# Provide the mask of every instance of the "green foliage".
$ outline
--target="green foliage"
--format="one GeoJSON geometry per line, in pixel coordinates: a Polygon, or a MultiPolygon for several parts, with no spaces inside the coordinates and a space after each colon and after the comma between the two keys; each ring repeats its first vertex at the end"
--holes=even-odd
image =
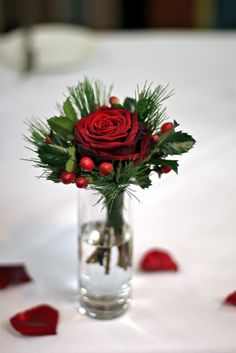
{"type": "Polygon", "coordinates": [[[166,109],[162,103],[173,94],[167,91],[167,87],[159,86],[153,89],[151,85],[145,84],[142,90],[138,88],[135,95],[135,99],[128,97],[124,100],[123,107],[119,104],[112,107],[123,108],[136,113],[140,122],[150,129],[151,133],[157,132],[159,136],[158,140],[154,145],[150,154],[144,161],[114,161],[114,172],[106,176],[101,175],[98,169],[99,160],[94,159],[96,166],[92,172],[84,172],[78,166],[78,161],[80,157],[76,143],[74,133],[74,127],[78,118],[83,118],[100,106],[108,104],[111,93],[111,88],[107,91],[100,81],[91,82],[86,78],[83,82],[79,82],[77,86],[69,89],[70,94],[60,108],[61,116],[55,116],[48,119],[46,123],[35,119],[27,122],[30,132],[30,137],[25,136],[25,140],[33,146],[32,152],[36,153],[36,158],[29,159],[35,166],[43,169],[43,174],[40,176],[57,183],[60,182],[60,175],[62,171],[75,172],[77,176],[84,176],[88,178],[90,188],[98,192],[101,196],[100,201],[103,201],[108,209],[115,207],[114,201],[126,191],[130,196],[135,196],[129,186],[135,185],[145,189],[151,185],[150,173],[155,172],[161,177],[161,166],[170,166],[174,172],[178,173],[178,161],[166,159],[170,155],[179,155],[188,151],[193,147],[195,140],[189,135],[181,131],[179,133],[172,130],[164,134],[159,134],[158,130],[162,122],[166,117],[166,109]]]}
{"type": "Polygon", "coordinates": [[[50,126],[43,122],[34,118],[32,121],[25,121],[28,126],[31,134],[30,137],[24,136],[25,140],[33,146],[32,152],[36,153],[37,157],[29,159],[30,163],[31,161],[35,167],[42,168],[43,172],[40,177],[46,178],[55,182],[60,182],[60,175],[61,171],[65,169],[65,164],[70,156],[68,150],[68,144],[64,141],[54,132],[50,130],[50,126]],[[46,144],[46,136],[50,136],[53,144],[46,144]]]}
{"type": "Polygon", "coordinates": [[[55,183],[59,183],[61,182],[60,177],[60,172],[58,170],[54,170],[56,171],[53,171],[46,176],[47,180],[53,181],[55,183]]]}
{"type": "Polygon", "coordinates": [[[113,202],[121,193],[126,192],[130,195],[134,196],[132,192],[129,188],[130,185],[136,185],[142,188],[146,188],[151,185],[151,181],[149,176],[151,169],[144,164],[135,165],[132,161],[126,162],[122,161],[124,162],[119,162],[115,168],[115,172],[113,172],[109,175],[103,176],[96,170],[92,172],[92,181],[91,188],[97,191],[101,194],[101,200],[105,202],[108,207],[111,207],[113,202]]]}
{"type": "Polygon", "coordinates": [[[76,158],[76,150],[74,146],[72,146],[68,148],[69,159],[68,160],[66,163],[65,168],[65,170],[69,172],[73,172],[76,168],[77,163],[76,158]]]}
{"type": "Polygon", "coordinates": [[[161,170],[158,168],[161,166],[169,166],[174,171],[178,174],[178,161],[176,160],[170,160],[158,158],[155,158],[154,156],[150,159],[150,163],[156,167],[157,167],[156,169],[157,171],[161,170]]]}
{"type": "Polygon", "coordinates": [[[37,153],[40,161],[44,164],[46,168],[51,169],[49,168],[57,167],[64,168],[64,166],[68,159],[69,155],[68,156],[68,151],[67,149],[60,146],[54,145],[49,145],[45,143],[40,146],[38,146],[38,150],[37,153]]]}
{"type": "Polygon", "coordinates": [[[75,110],[73,106],[69,97],[68,97],[64,103],[63,106],[63,110],[67,118],[68,118],[74,123],[75,123],[77,119],[77,115],[75,110]]]}
{"type": "Polygon", "coordinates": [[[72,101],[78,109],[82,117],[86,116],[90,113],[96,110],[96,105],[101,106],[105,104],[108,104],[110,95],[111,95],[111,91],[112,87],[107,91],[103,84],[99,81],[92,82],[85,78],[84,81],[78,83],[76,87],[69,88],[70,95],[72,101]]]}
{"type": "Polygon", "coordinates": [[[66,157],[59,155],[55,155],[51,153],[49,153],[39,150],[38,152],[38,156],[41,161],[42,162],[50,167],[59,166],[63,167],[67,161],[67,157],[66,157]]]}
{"type": "Polygon", "coordinates": [[[137,185],[144,189],[150,187],[152,183],[150,177],[151,169],[147,168],[139,170],[139,172],[136,176],[135,178],[136,182],[137,185]]]}
{"type": "Polygon", "coordinates": [[[132,98],[128,97],[126,97],[123,103],[123,107],[131,112],[135,112],[136,100],[132,98]]]}
{"type": "Polygon", "coordinates": [[[61,117],[53,117],[49,119],[48,118],[48,123],[52,130],[61,138],[66,141],[69,141],[73,139],[74,138],[73,131],[74,126],[74,122],[67,118],[61,117]]]}
{"type": "Polygon", "coordinates": [[[32,121],[26,120],[26,122],[25,122],[28,127],[31,134],[31,136],[30,137],[24,136],[26,135],[23,136],[26,141],[35,146],[39,146],[43,143],[45,142],[45,138],[48,134],[49,136],[50,131],[49,127],[43,122],[34,118],[34,119],[30,120],[32,121]]]}
{"type": "Polygon", "coordinates": [[[166,155],[179,155],[187,152],[192,148],[196,141],[193,138],[193,137],[181,131],[167,134],[167,136],[158,142],[157,147],[158,150],[166,155]]]}
{"type": "Polygon", "coordinates": [[[135,96],[135,111],[138,115],[140,121],[150,128],[151,132],[155,132],[160,124],[166,119],[166,109],[167,108],[163,107],[163,102],[170,97],[173,93],[173,91],[168,92],[167,90],[168,86],[162,87],[164,86],[158,85],[156,88],[152,89],[152,85],[147,86],[147,82],[141,91],[138,86],[135,96]]]}

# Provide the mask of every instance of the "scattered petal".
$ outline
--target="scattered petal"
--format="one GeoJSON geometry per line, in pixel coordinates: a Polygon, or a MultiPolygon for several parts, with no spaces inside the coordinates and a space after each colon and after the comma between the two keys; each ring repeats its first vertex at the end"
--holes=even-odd
{"type": "Polygon", "coordinates": [[[234,306],[236,306],[236,291],[235,291],[231,293],[224,299],[224,304],[228,304],[234,306]]]}
{"type": "Polygon", "coordinates": [[[141,261],[140,266],[141,270],[146,272],[153,271],[177,271],[178,267],[176,263],[167,252],[159,249],[153,249],[145,253],[141,261]]]}
{"type": "Polygon", "coordinates": [[[19,332],[23,335],[37,336],[46,335],[53,335],[57,333],[56,331],[59,315],[58,311],[52,307],[43,303],[42,305],[37,306],[17,314],[11,318],[10,317],[10,322],[14,329],[19,332]]]}
{"type": "Polygon", "coordinates": [[[0,289],[6,288],[8,285],[12,285],[24,283],[32,280],[28,274],[26,270],[24,265],[20,264],[18,265],[0,265],[0,289]]]}

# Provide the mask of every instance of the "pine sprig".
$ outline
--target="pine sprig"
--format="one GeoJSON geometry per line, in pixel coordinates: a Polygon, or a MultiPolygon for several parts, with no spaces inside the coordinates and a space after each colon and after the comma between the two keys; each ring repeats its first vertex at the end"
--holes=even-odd
{"type": "Polygon", "coordinates": [[[114,200],[118,196],[123,192],[128,191],[128,187],[131,185],[136,185],[142,188],[146,188],[151,185],[151,181],[149,175],[152,170],[143,163],[139,165],[135,165],[132,161],[128,162],[119,162],[115,169],[111,174],[106,176],[102,176],[98,171],[93,171],[91,174],[92,178],[92,182],[90,188],[97,191],[102,195],[101,197],[106,203],[110,208],[114,200]]]}
{"type": "Polygon", "coordinates": [[[138,115],[140,121],[141,121],[150,128],[151,132],[155,132],[160,124],[167,118],[166,112],[166,108],[163,106],[163,102],[171,96],[173,95],[173,91],[168,91],[168,85],[166,86],[158,85],[156,88],[152,89],[152,84],[148,85],[146,83],[141,91],[138,86],[135,95],[135,111],[138,115]]]}
{"type": "Polygon", "coordinates": [[[70,94],[72,103],[75,104],[81,115],[81,117],[84,117],[95,110],[97,106],[101,106],[107,104],[108,104],[110,95],[111,95],[112,85],[107,92],[105,86],[101,82],[97,80],[92,82],[85,77],[84,81],[78,83],[77,86],[68,88],[70,94]]]}
{"type": "Polygon", "coordinates": [[[30,132],[30,136],[23,136],[26,142],[30,144],[33,148],[26,147],[36,154],[36,157],[28,159],[23,159],[30,161],[35,167],[43,169],[42,177],[55,182],[59,182],[60,175],[61,171],[65,169],[65,165],[70,157],[68,152],[68,148],[69,144],[64,141],[50,129],[50,126],[40,120],[35,118],[30,121],[27,119],[26,124],[30,132]],[[51,136],[52,144],[47,144],[45,140],[47,136],[51,136]]]}
{"type": "Polygon", "coordinates": [[[41,146],[42,142],[43,144],[45,140],[45,138],[50,132],[49,126],[39,119],[35,118],[31,119],[33,120],[26,120],[25,123],[28,127],[29,131],[31,134],[31,136],[29,137],[25,135],[23,135],[24,140],[32,145],[36,147],[41,146]]]}

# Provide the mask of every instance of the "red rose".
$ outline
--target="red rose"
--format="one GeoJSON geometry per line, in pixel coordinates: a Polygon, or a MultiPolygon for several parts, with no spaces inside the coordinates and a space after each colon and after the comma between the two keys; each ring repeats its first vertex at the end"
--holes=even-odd
{"type": "Polygon", "coordinates": [[[138,159],[142,160],[147,157],[150,152],[151,145],[153,141],[152,137],[149,132],[143,128],[137,118],[137,114],[124,109],[107,108],[100,110],[94,112],[76,122],[75,129],[75,134],[78,144],[78,148],[81,155],[92,156],[102,160],[121,160],[138,159]]]}

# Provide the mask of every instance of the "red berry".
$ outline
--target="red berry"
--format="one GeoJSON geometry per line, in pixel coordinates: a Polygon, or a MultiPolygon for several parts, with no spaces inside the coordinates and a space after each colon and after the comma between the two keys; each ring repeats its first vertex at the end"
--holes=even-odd
{"type": "Polygon", "coordinates": [[[161,133],[165,133],[173,129],[174,129],[174,124],[170,122],[168,122],[164,123],[161,127],[161,133]]]}
{"type": "Polygon", "coordinates": [[[69,184],[74,182],[76,178],[76,174],[73,172],[71,172],[63,171],[60,176],[61,182],[65,184],[69,184]]]}
{"type": "Polygon", "coordinates": [[[92,171],[94,169],[95,165],[93,161],[90,157],[82,157],[79,164],[80,167],[83,171],[88,172],[92,171]]]}
{"type": "Polygon", "coordinates": [[[112,105],[119,105],[120,103],[120,101],[118,97],[112,96],[111,98],[110,96],[109,103],[112,105]]]}
{"type": "Polygon", "coordinates": [[[105,175],[109,175],[114,169],[113,170],[113,165],[109,162],[104,162],[99,165],[99,170],[101,174],[105,176],[105,175]]]}
{"type": "Polygon", "coordinates": [[[86,188],[88,184],[88,182],[87,178],[83,177],[78,177],[75,182],[77,187],[80,188],[86,188]]]}
{"type": "Polygon", "coordinates": [[[45,140],[46,144],[52,144],[52,141],[50,137],[48,136],[46,136],[45,140]]]}
{"type": "Polygon", "coordinates": [[[159,137],[158,134],[154,134],[153,136],[152,134],[152,137],[154,141],[154,142],[158,142],[157,141],[159,137]]]}
{"type": "Polygon", "coordinates": [[[165,173],[169,173],[172,169],[171,167],[167,166],[161,166],[161,172],[167,174],[165,173]]]}
{"type": "Polygon", "coordinates": [[[108,109],[110,108],[106,105],[103,105],[99,108],[102,109],[108,109]]]}

